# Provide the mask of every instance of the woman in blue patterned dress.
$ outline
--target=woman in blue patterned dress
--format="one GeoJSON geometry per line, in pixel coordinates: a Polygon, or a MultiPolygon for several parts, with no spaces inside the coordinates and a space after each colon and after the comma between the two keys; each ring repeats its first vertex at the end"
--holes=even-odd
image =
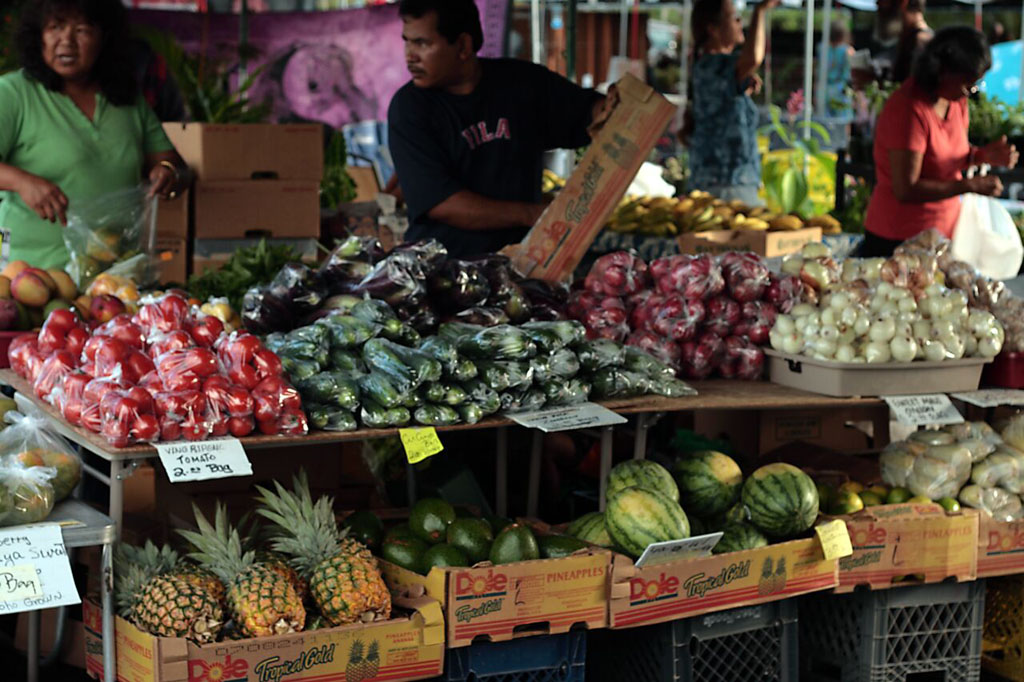
{"type": "Polygon", "coordinates": [[[765,0],[754,8],[748,39],[744,34],[740,16],[731,0],[697,0],[694,6],[691,23],[696,54],[692,75],[692,106],[693,128],[689,140],[690,188],[706,191],[721,199],[738,199],[749,205],[761,204],[757,195],[761,180],[760,156],[757,145],[758,110],[751,97],[760,90],[761,81],[757,73],[764,60],[766,47],[765,30],[765,12],[779,4],[779,0],[765,0]]]}

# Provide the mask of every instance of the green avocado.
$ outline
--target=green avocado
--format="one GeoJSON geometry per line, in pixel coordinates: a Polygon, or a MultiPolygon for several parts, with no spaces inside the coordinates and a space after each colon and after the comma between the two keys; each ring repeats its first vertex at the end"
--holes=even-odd
{"type": "Polygon", "coordinates": [[[423,574],[423,558],[428,549],[428,544],[416,538],[402,539],[391,538],[384,541],[381,546],[380,554],[383,559],[408,570],[423,574]]]}
{"type": "Polygon", "coordinates": [[[409,526],[420,539],[432,544],[439,544],[445,541],[447,528],[456,518],[455,510],[449,502],[436,498],[426,498],[417,502],[410,512],[409,526]]]}
{"type": "Polygon", "coordinates": [[[540,558],[540,550],[536,539],[530,528],[517,524],[513,524],[501,531],[493,542],[489,556],[490,561],[495,565],[511,563],[522,561],[533,560],[540,558]]]}
{"type": "Polygon", "coordinates": [[[348,530],[348,536],[353,538],[372,549],[376,549],[380,544],[384,535],[383,525],[380,519],[373,513],[369,511],[357,511],[342,520],[341,526],[348,530]]]}
{"type": "Polygon", "coordinates": [[[463,551],[471,565],[487,560],[494,536],[490,526],[485,520],[474,518],[457,518],[452,524],[448,526],[446,538],[449,545],[456,547],[463,551]]]}
{"type": "Polygon", "coordinates": [[[449,544],[438,544],[431,547],[422,555],[421,562],[424,574],[429,573],[430,569],[434,567],[464,567],[469,565],[466,554],[460,549],[449,544]]]}
{"type": "Polygon", "coordinates": [[[537,539],[541,558],[560,558],[568,556],[579,550],[587,548],[589,544],[576,538],[560,535],[553,535],[551,536],[543,536],[537,539]]]}

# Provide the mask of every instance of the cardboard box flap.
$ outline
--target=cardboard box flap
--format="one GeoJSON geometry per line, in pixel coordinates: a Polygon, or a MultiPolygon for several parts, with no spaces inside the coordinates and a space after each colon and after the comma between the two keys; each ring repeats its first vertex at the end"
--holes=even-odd
{"type": "Polygon", "coordinates": [[[646,103],[656,92],[653,88],[632,75],[627,73],[614,85],[621,94],[625,94],[632,98],[646,103]]]}

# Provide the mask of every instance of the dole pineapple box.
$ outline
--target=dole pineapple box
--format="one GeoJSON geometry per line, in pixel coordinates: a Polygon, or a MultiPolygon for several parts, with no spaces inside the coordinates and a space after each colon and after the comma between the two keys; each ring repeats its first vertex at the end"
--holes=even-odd
{"type": "MultiPolygon", "coordinates": [[[[380,559],[382,575],[392,591],[397,593],[421,591],[441,604],[447,625],[446,641],[449,648],[466,647],[479,637],[495,641],[506,641],[520,636],[565,633],[573,626],[583,624],[590,629],[607,627],[607,600],[611,553],[605,549],[593,547],[563,558],[534,560],[495,565],[486,562],[472,567],[435,567],[425,576],[380,559]]],[[[531,521],[530,525],[539,532],[546,532],[547,525],[531,521]]]]}
{"type": "MultiPolygon", "coordinates": [[[[292,634],[198,645],[185,639],[157,637],[143,632],[124,619],[117,618],[115,623],[117,680],[124,682],[363,682],[381,681],[398,682],[431,678],[442,673],[444,649],[444,622],[439,606],[431,598],[397,600],[395,602],[411,614],[376,623],[352,625],[292,634]]],[[[86,639],[86,670],[92,677],[103,678],[101,622],[101,609],[94,601],[86,600],[83,604],[86,639]]]]}
{"type": "Polygon", "coordinates": [[[1006,522],[998,521],[986,513],[979,513],[979,524],[977,570],[977,578],[983,578],[1024,573],[1024,521],[1006,522]]]}
{"type": "Polygon", "coordinates": [[[838,560],[825,558],[820,542],[816,539],[801,539],[754,549],[685,559],[679,559],[638,567],[630,557],[616,553],[613,558],[609,607],[609,627],[619,629],[670,621],[738,607],[770,602],[816,591],[832,589],[838,585],[838,560]]]}
{"type": "Polygon", "coordinates": [[[947,513],[937,504],[907,504],[874,506],[850,516],[838,516],[846,523],[854,553],[839,560],[839,586],[836,592],[848,592],[861,585],[879,589],[902,583],[906,578],[928,583],[941,581],[952,577],[959,581],[976,579],[979,558],[979,515],[976,510],[966,509],[956,513],[947,513]]]}

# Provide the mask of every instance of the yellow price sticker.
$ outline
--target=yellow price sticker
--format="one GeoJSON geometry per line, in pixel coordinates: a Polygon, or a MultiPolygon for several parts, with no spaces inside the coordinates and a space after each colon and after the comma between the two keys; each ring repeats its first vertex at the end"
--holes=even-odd
{"type": "Polygon", "coordinates": [[[414,464],[443,451],[443,447],[434,427],[425,427],[423,428],[411,428],[399,429],[399,434],[409,463],[414,464]]]}
{"type": "Polygon", "coordinates": [[[816,526],[815,530],[821,544],[826,560],[836,559],[852,555],[853,551],[851,540],[845,522],[837,519],[816,526]]]}

